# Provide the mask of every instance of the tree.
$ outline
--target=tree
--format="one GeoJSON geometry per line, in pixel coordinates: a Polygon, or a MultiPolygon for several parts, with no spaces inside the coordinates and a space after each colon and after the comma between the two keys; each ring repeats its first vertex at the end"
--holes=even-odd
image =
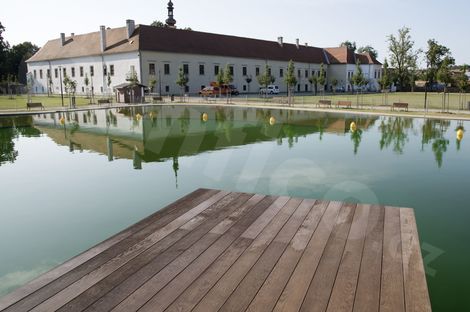
{"type": "Polygon", "coordinates": [[[373,58],[377,59],[378,57],[378,53],[376,49],[369,45],[365,45],[367,46],[359,47],[357,51],[359,53],[369,53],[373,58]]]}
{"type": "Polygon", "coordinates": [[[227,104],[229,101],[229,97],[231,94],[230,84],[233,82],[233,76],[229,65],[228,64],[225,66],[223,78],[223,83],[227,86],[226,90],[227,94],[226,93],[227,100],[227,104]]]}
{"type": "MultiPolygon", "coordinates": [[[[444,84],[444,89],[442,105],[443,111],[445,111],[446,107],[446,95],[448,91],[448,86],[452,83],[453,79],[450,67],[456,63],[452,57],[445,57],[437,73],[437,79],[444,84]]],[[[449,100],[447,100],[447,112],[449,109],[449,100]]]]}
{"type": "Polygon", "coordinates": [[[181,87],[181,92],[182,100],[184,100],[184,94],[185,88],[187,85],[189,81],[189,79],[185,73],[184,72],[183,66],[180,66],[177,81],[176,79],[176,84],[181,87]]]}
{"type": "Polygon", "coordinates": [[[2,34],[5,30],[5,27],[0,23],[0,74],[0,78],[1,80],[5,79],[5,76],[4,76],[7,72],[6,67],[7,53],[8,55],[9,46],[8,42],[5,41],[2,34]]]}
{"type": "Polygon", "coordinates": [[[389,49],[391,66],[395,68],[396,79],[402,89],[405,87],[410,85],[410,73],[416,66],[418,56],[421,51],[413,49],[414,45],[414,41],[411,40],[410,29],[406,27],[404,27],[398,30],[398,36],[390,35],[388,37],[389,49]]]}
{"type": "Polygon", "coordinates": [[[157,79],[156,79],[155,75],[151,75],[149,78],[149,85],[150,91],[152,94],[154,87],[155,87],[157,83],[157,79]]]}
{"type": "Polygon", "coordinates": [[[163,28],[165,27],[165,23],[162,22],[158,20],[153,21],[150,25],[150,26],[156,27],[163,28]]]}
{"type": "MultiPolygon", "coordinates": [[[[354,93],[354,86],[360,87],[362,92],[362,86],[364,86],[367,82],[362,70],[359,60],[357,60],[356,64],[356,68],[354,73],[351,78],[351,83],[353,91],[354,93]]],[[[359,89],[355,89],[357,90],[357,106],[359,106],[359,89]]]]}
{"type": "Polygon", "coordinates": [[[312,86],[312,92],[314,92],[315,97],[317,93],[318,79],[318,77],[317,77],[314,72],[313,75],[308,78],[308,80],[312,86]]]}
{"type": "Polygon", "coordinates": [[[382,75],[380,79],[379,80],[379,84],[383,93],[384,105],[387,105],[388,98],[388,94],[386,90],[390,87],[391,83],[391,79],[390,76],[388,62],[386,58],[384,61],[382,75]]]}
{"type": "Polygon", "coordinates": [[[87,98],[89,96],[88,93],[88,89],[89,91],[88,87],[90,83],[90,81],[88,77],[88,74],[86,73],[85,72],[84,83],[86,87],[86,94],[87,98]]]}
{"type": "Polygon", "coordinates": [[[273,77],[270,73],[270,69],[268,64],[266,64],[263,73],[257,76],[258,84],[264,87],[264,93],[265,97],[267,97],[268,87],[269,84],[272,83],[272,79],[273,77]]]}
{"type": "Polygon", "coordinates": [[[337,79],[335,78],[333,78],[331,82],[331,84],[333,88],[333,93],[336,93],[336,87],[337,87],[339,83],[337,79]]]}
{"type": "Polygon", "coordinates": [[[7,63],[7,69],[10,74],[18,78],[18,81],[23,84],[26,84],[26,80],[27,68],[26,61],[36,53],[40,48],[30,42],[24,42],[17,45],[11,47],[8,52],[7,63]]]}
{"type": "MultiPolygon", "coordinates": [[[[112,83],[112,79],[110,73],[108,73],[107,76],[107,84],[108,90],[109,90],[112,83]]],[[[111,92],[110,93],[111,95],[111,92]]]]}
{"type": "Polygon", "coordinates": [[[286,83],[288,91],[288,102],[289,106],[291,104],[293,87],[297,84],[297,79],[295,75],[295,67],[294,63],[291,59],[288,64],[287,71],[284,79],[286,83]]]}
{"type": "Polygon", "coordinates": [[[466,92],[468,88],[469,79],[466,73],[467,73],[468,69],[468,65],[463,65],[461,69],[457,74],[455,78],[457,86],[459,89],[459,108],[463,110],[466,100],[466,92]]]}
{"type": "Polygon", "coordinates": [[[326,72],[324,68],[324,64],[322,62],[320,65],[320,69],[319,74],[317,79],[317,83],[321,86],[321,93],[323,94],[325,88],[326,78],[326,72]]]}
{"type": "Polygon", "coordinates": [[[219,69],[219,70],[216,77],[216,81],[219,88],[219,97],[221,97],[221,92],[222,92],[221,88],[224,83],[224,70],[220,68],[219,69]]]}
{"type": "Polygon", "coordinates": [[[357,47],[356,44],[357,43],[353,41],[353,42],[347,40],[343,42],[340,45],[340,47],[346,47],[350,50],[356,51],[357,47]]]}

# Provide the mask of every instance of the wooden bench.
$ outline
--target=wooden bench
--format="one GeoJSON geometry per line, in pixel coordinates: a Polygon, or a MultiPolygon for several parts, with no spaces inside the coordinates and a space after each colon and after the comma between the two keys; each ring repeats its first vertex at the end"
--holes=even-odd
{"type": "Polygon", "coordinates": [[[331,107],[332,103],[331,100],[319,100],[318,105],[317,104],[318,108],[320,105],[324,105],[330,107],[331,107]]]}
{"type": "Polygon", "coordinates": [[[42,108],[40,109],[44,110],[44,105],[43,107],[42,103],[38,102],[33,102],[25,104],[27,105],[27,109],[29,110],[33,108],[42,108]]]}
{"type": "Polygon", "coordinates": [[[395,109],[393,108],[404,109],[407,111],[408,111],[409,104],[408,103],[404,103],[398,102],[397,103],[393,103],[391,107],[392,112],[395,109]]]}
{"type": "Polygon", "coordinates": [[[338,101],[336,107],[339,107],[352,108],[352,102],[350,101],[338,101]]]}
{"type": "Polygon", "coordinates": [[[98,105],[105,104],[110,104],[110,100],[108,99],[98,99],[97,101],[98,105]]]}

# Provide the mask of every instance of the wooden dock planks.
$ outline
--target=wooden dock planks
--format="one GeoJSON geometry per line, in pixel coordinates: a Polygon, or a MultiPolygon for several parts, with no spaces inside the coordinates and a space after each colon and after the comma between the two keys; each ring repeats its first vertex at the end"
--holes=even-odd
{"type": "Polygon", "coordinates": [[[420,249],[415,217],[412,209],[334,202],[199,189],[33,281],[27,285],[0,299],[0,311],[254,311],[431,311],[430,303],[420,249]]]}

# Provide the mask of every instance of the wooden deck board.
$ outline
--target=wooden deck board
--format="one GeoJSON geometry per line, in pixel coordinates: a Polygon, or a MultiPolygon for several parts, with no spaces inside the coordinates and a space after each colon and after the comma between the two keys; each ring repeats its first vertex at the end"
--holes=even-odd
{"type": "Polygon", "coordinates": [[[206,311],[431,311],[414,212],[410,209],[324,201],[199,189],[49,272],[0,300],[0,311],[206,311]]]}

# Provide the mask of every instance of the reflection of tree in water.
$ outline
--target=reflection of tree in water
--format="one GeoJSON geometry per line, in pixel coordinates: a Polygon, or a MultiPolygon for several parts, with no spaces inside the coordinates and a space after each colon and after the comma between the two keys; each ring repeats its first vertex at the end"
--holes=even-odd
{"type": "Polygon", "coordinates": [[[439,168],[443,165],[443,156],[446,151],[450,141],[443,136],[451,124],[449,120],[425,120],[422,129],[422,151],[425,145],[431,144],[434,155],[439,168]]]}
{"type": "Polygon", "coordinates": [[[234,111],[230,110],[228,115],[224,108],[217,108],[216,113],[215,111],[216,129],[219,131],[223,131],[226,138],[228,142],[231,142],[232,137],[232,133],[234,125],[233,121],[234,119],[234,111]]]}
{"type": "Polygon", "coordinates": [[[25,116],[27,117],[5,118],[0,119],[0,166],[5,163],[11,163],[15,162],[18,156],[18,151],[15,150],[15,145],[14,140],[20,136],[27,137],[38,137],[42,134],[37,128],[31,127],[32,123],[32,116],[25,116]]]}
{"type": "Polygon", "coordinates": [[[388,148],[392,146],[394,152],[402,154],[405,145],[408,140],[408,130],[413,128],[413,121],[412,119],[396,117],[389,117],[382,120],[379,129],[381,133],[380,147],[381,149],[388,148]]]}
{"type": "Polygon", "coordinates": [[[190,123],[190,112],[188,108],[185,108],[183,112],[179,118],[178,119],[180,123],[181,134],[186,135],[188,131],[190,123]]]}
{"type": "Polygon", "coordinates": [[[351,131],[351,139],[353,142],[354,150],[354,154],[356,155],[358,151],[358,148],[360,144],[362,139],[362,135],[363,131],[360,129],[355,130],[357,131],[351,131]]]}

